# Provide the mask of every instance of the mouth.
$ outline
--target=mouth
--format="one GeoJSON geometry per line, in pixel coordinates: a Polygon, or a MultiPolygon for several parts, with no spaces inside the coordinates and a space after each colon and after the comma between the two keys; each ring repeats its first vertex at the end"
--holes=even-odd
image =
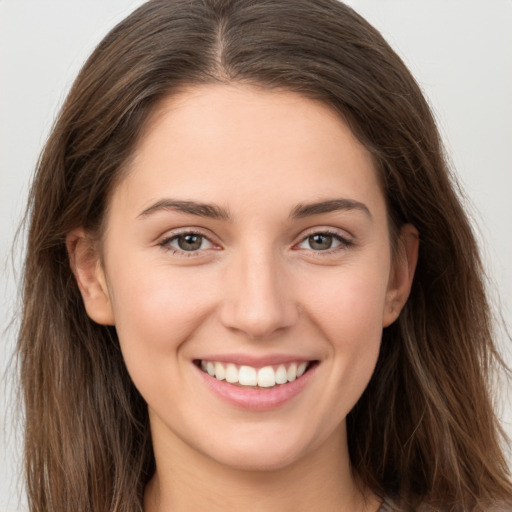
{"type": "Polygon", "coordinates": [[[302,378],[306,373],[319,364],[318,360],[306,361],[292,361],[277,365],[270,365],[259,368],[247,365],[238,365],[221,361],[201,360],[194,360],[194,363],[200,370],[219,381],[223,381],[238,387],[257,389],[275,389],[302,378]]]}

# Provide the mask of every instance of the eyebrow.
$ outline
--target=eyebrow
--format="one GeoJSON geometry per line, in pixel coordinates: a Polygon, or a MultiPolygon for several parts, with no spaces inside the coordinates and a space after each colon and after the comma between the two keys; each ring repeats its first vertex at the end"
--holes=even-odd
{"type": "Polygon", "coordinates": [[[291,219],[298,219],[310,216],[339,211],[360,211],[366,214],[371,219],[373,218],[369,208],[364,203],[351,199],[341,198],[343,199],[333,199],[310,203],[297,205],[292,211],[290,215],[291,219]]]}
{"type": "MultiPolygon", "coordinates": [[[[141,212],[137,217],[146,217],[152,214],[160,211],[171,210],[183,213],[220,220],[230,220],[231,216],[228,210],[218,205],[194,201],[177,200],[169,199],[161,199],[141,212]]],[[[360,211],[364,213],[372,220],[372,216],[370,210],[365,204],[355,200],[342,198],[343,199],[333,199],[309,203],[300,203],[290,212],[290,219],[300,219],[310,216],[339,211],[360,211]]]]}
{"type": "Polygon", "coordinates": [[[137,217],[144,217],[162,210],[171,210],[183,213],[189,214],[221,220],[230,220],[230,213],[225,209],[216,205],[194,201],[190,201],[167,199],[161,199],[141,212],[137,217]]]}

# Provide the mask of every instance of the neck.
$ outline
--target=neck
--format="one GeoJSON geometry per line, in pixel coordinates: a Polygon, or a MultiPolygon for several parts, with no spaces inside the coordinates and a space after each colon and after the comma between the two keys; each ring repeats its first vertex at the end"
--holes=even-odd
{"type": "Polygon", "coordinates": [[[345,430],[336,433],[319,447],[292,463],[274,470],[251,470],[229,467],[199,453],[183,442],[178,451],[174,441],[171,452],[166,457],[166,450],[157,442],[155,446],[156,472],[146,489],[144,504],[144,512],[184,512],[192,510],[208,510],[212,512],[227,512],[243,510],[247,512],[304,512],[314,510],[322,510],[328,512],[373,512],[378,509],[379,501],[375,496],[358,486],[350,468],[345,430]]]}

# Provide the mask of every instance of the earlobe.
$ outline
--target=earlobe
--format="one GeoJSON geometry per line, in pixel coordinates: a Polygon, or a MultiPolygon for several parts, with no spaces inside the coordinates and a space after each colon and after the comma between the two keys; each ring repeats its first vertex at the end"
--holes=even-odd
{"type": "Polygon", "coordinates": [[[95,244],[83,229],[76,229],[68,234],[66,238],[66,244],[71,268],[81,293],[86,311],[89,317],[98,324],[107,325],[114,325],[115,321],[105,275],[97,248],[95,244]]]}
{"type": "Polygon", "coordinates": [[[419,234],[417,229],[411,224],[405,224],[400,231],[397,249],[397,253],[392,264],[392,269],[389,282],[383,317],[383,327],[387,327],[397,319],[409,296],[413,280],[418,258],[419,242],[419,234]]]}

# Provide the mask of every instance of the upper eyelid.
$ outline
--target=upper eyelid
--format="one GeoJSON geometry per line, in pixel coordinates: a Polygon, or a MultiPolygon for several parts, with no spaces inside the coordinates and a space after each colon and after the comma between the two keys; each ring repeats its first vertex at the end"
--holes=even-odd
{"type": "Polygon", "coordinates": [[[160,248],[170,252],[175,255],[181,258],[199,258],[204,257],[207,252],[213,250],[215,251],[219,249],[219,245],[206,235],[196,230],[196,231],[186,229],[179,232],[169,233],[159,238],[156,245],[160,248]],[[171,242],[175,241],[178,237],[189,234],[193,234],[198,235],[209,241],[212,246],[208,248],[189,251],[171,245],[171,242]]]}
{"type": "Polygon", "coordinates": [[[302,241],[306,238],[315,234],[328,234],[340,237],[342,239],[349,241],[353,241],[355,237],[351,233],[346,230],[339,228],[324,226],[320,227],[315,227],[302,231],[299,237],[299,241],[302,241]]]}
{"type": "Polygon", "coordinates": [[[214,244],[219,245],[218,238],[210,232],[205,232],[204,228],[194,227],[187,227],[183,228],[179,228],[167,230],[161,235],[157,237],[159,242],[173,239],[182,235],[190,234],[194,234],[202,236],[207,239],[214,244]]]}
{"type": "MultiPolygon", "coordinates": [[[[168,230],[158,237],[158,243],[160,244],[171,240],[182,235],[189,234],[194,234],[202,236],[209,240],[213,244],[217,246],[222,245],[218,237],[209,230],[196,226],[188,226],[179,228],[168,230]]],[[[301,231],[301,233],[294,237],[293,247],[307,238],[315,234],[327,234],[335,236],[347,242],[353,242],[355,237],[349,232],[343,229],[330,226],[316,226],[301,231]]]]}
{"type": "Polygon", "coordinates": [[[354,236],[353,236],[344,230],[342,230],[346,235],[340,233],[339,227],[338,229],[324,227],[326,228],[313,228],[300,236],[299,240],[295,242],[292,247],[292,250],[299,250],[320,258],[336,254],[341,251],[346,250],[354,245],[354,236]],[[298,246],[306,241],[307,239],[316,234],[326,234],[337,239],[340,245],[338,246],[323,250],[307,249],[296,247],[298,246]]]}

